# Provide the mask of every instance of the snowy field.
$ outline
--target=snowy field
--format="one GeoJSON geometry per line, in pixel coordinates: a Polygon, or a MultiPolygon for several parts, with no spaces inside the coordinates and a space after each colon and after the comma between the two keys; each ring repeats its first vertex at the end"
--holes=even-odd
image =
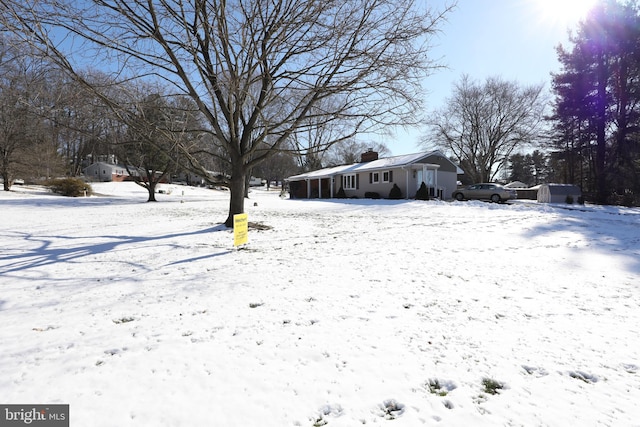
{"type": "Polygon", "coordinates": [[[246,204],[249,220],[270,229],[249,231],[249,244],[235,251],[232,232],[220,225],[228,210],[228,192],[165,185],[157,203],[146,203],[145,190],[126,183],[94,185],[99,196],[73,199],[50,195],[36,188],[15,185],[12,192],[0,192],[0,403],[69,404],[72,427],[151,426],[330,426],[640,426],[640,209],[608,207],[462,202],[287,200],[276,191],[254,190],[246,204]]]}

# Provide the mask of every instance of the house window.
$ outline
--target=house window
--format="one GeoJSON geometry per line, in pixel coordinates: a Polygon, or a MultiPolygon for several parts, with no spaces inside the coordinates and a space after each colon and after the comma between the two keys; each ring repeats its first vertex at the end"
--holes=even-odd
{"type": "Polygon", "coordinates": [[[393,182],[393,171],[385,171],[383,172],[382,173],[382,180],[384,183],[388,183],[393,182]]]}
{"type": "Polygon", "coordinates": [[[370,183],[379,183],[380,181],[380,173],[378,172],[372,172],[374,173],[370,173],[370,183]]]}
{"type": "Polygon", "coordinates": [[[343,178],[343,186],[345,190],[353,190],[357,189],[357,178],[355,174],[350,174],[352,175],[344,175],[343,178]]]}

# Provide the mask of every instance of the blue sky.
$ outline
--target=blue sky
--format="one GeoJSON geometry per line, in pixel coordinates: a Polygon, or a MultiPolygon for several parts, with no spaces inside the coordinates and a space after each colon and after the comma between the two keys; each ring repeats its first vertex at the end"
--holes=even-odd
{"type": "MultiPolygon", "coordinates": [[[[459,0],[457,8],[448,16],[448,21],[441,26],[442,34],[433,42],[437,45],[432,50],[434,58],[439,58],[448,69],[439,70],[425,80],[424,87],[429,92],[424,95],[426,112],[441,106],[450,94],[452,85],[465,73],[480,82],[489,76],[500,76],[507,80],[515,80],[524,85],[544,83],[547,91],[550,86],[550,73],[560,71],[555,48],[560,43],[566,46],[568,42],[567,28],[576,28],[578,21],[584,17],[584,11],[579,8],[591,0],[459,0]]],[[[417,144],[426,131],[419,129],[401,130],[390,137],[386,136],[373,137],[379,142],[384,142],[395,155],[411,153],[422,150],[417,144]]],[[[440,10],[447,0],[429,0],[429,4],[440,10]]]]}

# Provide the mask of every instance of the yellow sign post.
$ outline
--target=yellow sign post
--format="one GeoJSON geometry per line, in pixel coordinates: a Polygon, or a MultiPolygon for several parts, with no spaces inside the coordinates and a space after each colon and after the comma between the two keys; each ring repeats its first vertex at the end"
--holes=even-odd
{"type": "Polygon", "coordinates": [[[234,246],[238,247],[237,246],[248,243],[248,214],[244,213],[242,214],[235,214],[233,218],[234,220],[234,246]]]}

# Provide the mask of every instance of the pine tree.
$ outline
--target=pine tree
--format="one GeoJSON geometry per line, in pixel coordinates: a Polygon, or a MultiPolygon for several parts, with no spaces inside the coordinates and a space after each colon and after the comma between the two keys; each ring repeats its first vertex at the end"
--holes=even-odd
{"type": "Polygon", "coordinates": [[[595,202],[608,203],[616,193],[635,193],[636,198],[640,198],[640,183],[634,178],[640,170],[640,140],[637,136],[637,130],[640,125],[640,18],[637,8],[630,3],[624,5],[612,0],[603,0],[596,5],[585,20],[581,22],[575,36],[571,38],[572,47],[569,51],[560,45],[557,55],[564,69],[553,77],[553,88],[556,94],[554,113],[557,146],[564,150],[564,160],[568,165],[566,177],[569,183],[583,185],[583,191],[595,193],[595,202]],[[584,182],[578,182],[577,170],[587,169],[588,177],[584,182]]]}
{"type": "Polygon", "coordinates": [[[397,200],[402,198],[402,194],[401,190],[396,183],[394,185],[390,191],[389,195],[389,199],[397,200]]]}
{"type": "Polygon", "coordinates": [[[428,200],[430,199],[428,189],[424,181],[423,183],[422,181],[421,185],[418,190],[415,197],[416,200],[428,200]]]}

